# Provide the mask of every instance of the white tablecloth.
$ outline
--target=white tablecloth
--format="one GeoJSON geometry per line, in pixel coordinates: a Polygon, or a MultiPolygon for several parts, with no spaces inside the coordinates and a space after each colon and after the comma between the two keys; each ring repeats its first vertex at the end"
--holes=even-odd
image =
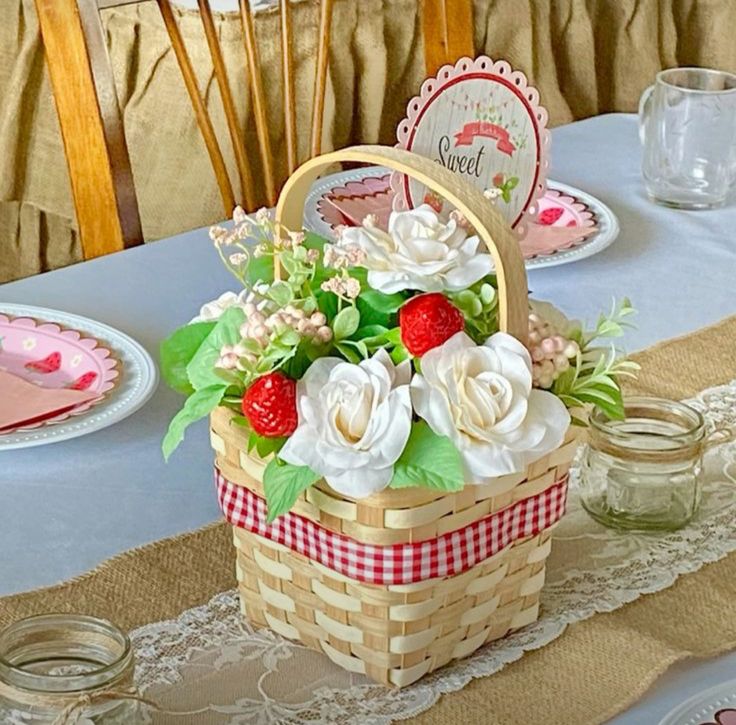
{"type": "MultiPolygon", "coordinates": [[[[189,430],[185,443],[166,466],[159,453],[160,438],[182,399],[163,387],[140,412],[120,424],[89,436],[51,446],[3,453],[0,462],[0,595],[49,584],[87,570],[111,555],[156,539],[193,529],[217,518],[219,512],[212,483],[211,460],[205,421],[189,430]]],[[[622,225],[619,239],[604,252],[578,263],[531,272],[528,279],[534,297],[552,300],[572,316],[591,319],[615,297],[629,295],[639,310],[638,327],[628,336],[628,349],[634,350],[712,323],[736,311],[733,288],[736,265],[736,206],[713,212],[682,212],[654,206],[644,196],[639,167],[640,154],[635,117],[618,114],[583,121],[553,130],[551,177],[596,195],[611,207],[622,225]]],[[[196,313],[200,303],[214,297],[232,285],[204,231],[198,230],[142,247],[0,287],[0,300],[62,309],[98,319],[133,335],[156,356],[159,340],[196,313]]],[[[698,671],[709,682],[715,664],[710,663],[687,675],[685,686],[670,678],[672,705],[698,683],[698,671]]],[[[655,698],[652,710],[633,711],[617,722],[645,723],[664,712],[666,699],[655,698]]],[[[736,677],[736,655],[719,659],[736,677]]]]}

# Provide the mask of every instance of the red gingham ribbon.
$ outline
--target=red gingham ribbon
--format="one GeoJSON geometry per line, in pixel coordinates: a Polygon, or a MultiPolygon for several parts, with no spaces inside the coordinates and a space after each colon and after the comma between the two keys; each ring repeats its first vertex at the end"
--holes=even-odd
{"type": "Polygon", "coordinates": [[[426,541],[382,546],[363,543],[327,529],[307,518],[290,512],[280,517],[269,526],[266,522],[267,507],[265,500],[246,488],[229,482],[216,467],[215,474],[220,505],[229,523],[281,544],[351,579],[374,584],[404,584],[459,574],[501,551],[516,540],[536,535],[559,520],[564,512],[567,492],[567,476],[539,494],[525,499],[460,529],[426,541]]]}

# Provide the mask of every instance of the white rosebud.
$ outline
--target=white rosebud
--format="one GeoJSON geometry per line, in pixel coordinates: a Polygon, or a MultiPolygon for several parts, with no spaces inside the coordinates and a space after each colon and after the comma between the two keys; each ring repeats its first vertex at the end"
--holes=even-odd
{"type": "Polygon", "coordinates": [[[325,325],[326,321],[326,316],[321,312],[315,312],[311,315],[310,319],[313,324],[318,327],[325,325]]]}

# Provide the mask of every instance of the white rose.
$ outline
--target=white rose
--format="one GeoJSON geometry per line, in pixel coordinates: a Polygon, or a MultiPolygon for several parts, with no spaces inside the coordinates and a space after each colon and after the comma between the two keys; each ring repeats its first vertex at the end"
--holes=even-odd
{"type": "Polygon", "coordinates": [[[484,483],[494,477],[523,471],[528,465],[560,446],[570,422],[570,416],[564,404],[550,392],[532,389],[531,359],[529,353],[519,341],[505,333],[495,333],[481,346],[477,346],[464,332],[459,332],[442,345],[425,353],[421,362],[422,374],[414,377],[411,384],[412,403],[417,414],[425,420],[436,434],[448,437],[454,442],[462,458],[467,482],[484,483]]]}
{"type": "Polygon", "coordinates": [[[342,494],[356,498],[365,497],[386,487],[393,476],[393,465],[402,453],[410,433],[412,415],[409,386],[411,372],[409,360],[395,367],[385,350],[379,350],[373,357],[358,364],[351,364],[337,358],[320,358],[312,364],[297,385],[298,426],[279,453],[279,458],[294,465],[307,466],[324,477],[330,486],[342,494]]]}
{"type": "Polygon", "coordinates": [[[468,237],[466,231],[452,218],[445,224],[428,204],[413,210],[391,213],[387,233],[372,225],[344,229],[337,246],[343,248],[357,247],[363,250],[367,258],[364,265],[368,270],[368,283],[372,288],[388,294],[408,289],[424,291],[461,290],[468,287],[492,271],[492,259],[488,253],[478,253],[480,241],[476,235],[468,237]]]}

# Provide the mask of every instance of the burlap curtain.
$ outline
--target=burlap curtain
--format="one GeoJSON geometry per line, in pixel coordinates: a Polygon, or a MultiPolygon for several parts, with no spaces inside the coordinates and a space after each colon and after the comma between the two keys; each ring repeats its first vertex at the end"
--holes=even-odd
{"type": "MultiPolygon", "coordinates": [[[[604,112],[634,110],[640,93],[660,68],[676,65],[707,65],[736,71],[736,3],[731,0],[475,0],[475,38],[477,52],[504,58],[525,72],[540,90],[553,125],[604,112]]],[[[81,256],[66,166],[32,0],[0,0],[0,282],[76,262],[81,256]]],[[[223,216],[219,194],[170,45],[154,1],[104,11],[103,20],[115,74],[146,240],[152,240],[213,222],[223,216]]],[[[391,143],[408,99],[416,92],[424,76],[419,0],[336,0],[333,28],[324,148],[359,142],[391,143]]],[[[306,142],[317,30],[317,0],[301,0],[295,7],[298,120],[306,142]]],[[[268,9],[257,15],[257,31],[270,105],[274,148],[283,150],[281,121],[278,20],[268,9]]],[[[181,11],[179,20],[221,139],[228,137],[200,21],[195,12],[181,11]]],[[[232,79],[242,79],[243,51],[237,15],[218,15],[218,30],[232,79]]],[[[241,81],[234,90],[253,160],[257,160],[247,90],[241,81]]],[[[277,158],[283,176],[283,154],[277,158]]]]}

